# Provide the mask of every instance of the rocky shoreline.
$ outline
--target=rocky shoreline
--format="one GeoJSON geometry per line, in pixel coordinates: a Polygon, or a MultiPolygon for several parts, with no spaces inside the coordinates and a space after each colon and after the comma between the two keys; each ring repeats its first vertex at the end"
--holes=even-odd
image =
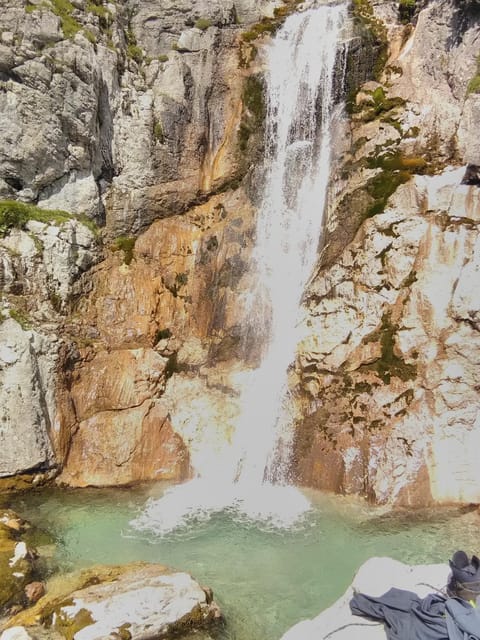
{"type": "Polygon", "coordinates": [[[137,562],[116,566],[95,566],[69,574],[55,575],[45,580],[45,567],[41,567],[41,557],[33,545],[25,541],[32,533],[32,527],[13,512],[4,510],[0,515],[0,622],[1,640],[101,640],[108,637],[120,640],[138,640],[178,638],[187,639],[193,632],[203,632],[205,640],[215,637],[223,624],[223,616],[210,588],[199,584],[191,575],[158,564],[137,562]]]}

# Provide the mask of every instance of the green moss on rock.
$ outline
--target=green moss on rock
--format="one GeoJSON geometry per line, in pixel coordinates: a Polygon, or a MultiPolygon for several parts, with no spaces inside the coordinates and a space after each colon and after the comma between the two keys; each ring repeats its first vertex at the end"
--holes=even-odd
{"type": "Polygon", "coordinates": [[[245,80],[244,87],[242,95],[243,107],[242,117],[239,129],[238,137],[240,150],[243,152],[247,150],[248,144],[251,136],[263,128],[265,115],[264,86],[260,76],[248,76],[245,80]]]}
{"type": "Polygon", "coordinates": [[[123,261],[125,265],[130,265],[133,259],[134,255],[134,249],[136,241],[136,237],[128,236],[118,236],[114,241],[111,248],[113,252],[119,251],[123,251],[123,261]]]}

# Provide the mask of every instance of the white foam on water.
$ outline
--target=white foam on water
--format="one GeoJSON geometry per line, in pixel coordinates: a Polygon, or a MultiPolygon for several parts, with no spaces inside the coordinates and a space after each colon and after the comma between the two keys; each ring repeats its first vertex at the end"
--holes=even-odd
{"type": "Polygon", "coordinates": [[[149,499],[143,511],[130,523],[133,529],[160,537],[172,532],[209,519],[213,513],[228,511],[231,517],[245,523],[253,521],[269,528],[289,528],[300,522],[302,518],[310,509],[310,503],[297,488],[290,486],[283,486],[264,483],[253,493],[250,485],[235,483],[219,485],[208,479],[199,478],[168,489],[160,499],[149,499]]]}

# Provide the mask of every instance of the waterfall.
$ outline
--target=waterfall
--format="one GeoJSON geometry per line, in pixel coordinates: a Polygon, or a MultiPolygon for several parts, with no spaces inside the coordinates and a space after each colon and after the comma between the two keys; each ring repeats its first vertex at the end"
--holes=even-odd
{"type": "Polygon", "coordinates": [[[200,517],[227,508],[254,518],[264,519],[281,524],[291,524],[308,508],[308,503],[299,491],[287,485],[291,434],[291,420],[288,414],[287,371],[294,358],[299,336],[296,328],[303,294],[318,255],[329,176],[332,116],[334,104],[334,74],[341,31],[347,16],[346,4],[316,6],[288,17],[266,52],[266,100],[265,181],[256,224],[256,243],[252,253],[250,271],[256,284],[239,306],[245,309],[245,334],[263,336],[261,364],[251,372],[241,397],[241,417],[228,455],[220,461],[216,469],[207,470],[200,478],[175,488],[159,500],[150,502],[144,513],[132,523],[139,529],[169,530],[188,516],[200,517]]]}
{"type": "Polygon", "coordinates": [[[246,318],[250,324],[249,333],[268,335],[264,356],[258,369],[254,372],[242,398],[242,416],[235,443],[238,459],[237,479],[252,486],[274,479],[278,482],[288,482],[289,425],[287,388],[287,369],[294,359],[298,336],[296,328],[302,296],[318,255],[330,168],[331,121],[334,103],[333,80],[338,48],[339,35],[346,18],[346,6],[342,5],[325,5],[290,16],[268,50],[266,62],[266,98],[267,106],[265,162],[267,169],[263,199],[257,219],[256,243],[252,258],[257,284],[256,291],[251,295],[246,318]],[[269,311],[259,314],[258,309],[269,311]]]}

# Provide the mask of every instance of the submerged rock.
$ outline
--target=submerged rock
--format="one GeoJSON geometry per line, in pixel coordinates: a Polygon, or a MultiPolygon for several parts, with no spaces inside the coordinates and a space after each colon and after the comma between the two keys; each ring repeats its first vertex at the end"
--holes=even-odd
{"type": "Polygon", "coordinates": [[[410,566],[389,558],[374,557],[365,562],[359,569],[347,591],[330,607],[311,620],[305,620],[297,624],[284,634],[281,640],[322,640],[328,638],[335,640],[349,640],[353,637],[357,640],[382,640],[386,638],[383,624],[355,616],[350,611],[349,603],[355,592],[360,592],[377,597],[382,595],[393,587],[414,592],[422,598],[443,588],[446,584],[449,572],[448,566],[444,564],[410,566]]]}
{"type": "Polygon", "coordinates": [[[221,622],[222,616],[219,608],[211,598],[211,590],[202,588],[188,573],[174,571],[157,564],[134,563],[120,567],[97,567],[84,571],[75,578],[67,576],[31,609],[10,620],[10,625],[23,627],[34,639],[44,637],[47,630],[51,637],[78,640],[100,640],[105,638],[138,639],[182,637],[197,630],[208,632],[221,622]]]}

